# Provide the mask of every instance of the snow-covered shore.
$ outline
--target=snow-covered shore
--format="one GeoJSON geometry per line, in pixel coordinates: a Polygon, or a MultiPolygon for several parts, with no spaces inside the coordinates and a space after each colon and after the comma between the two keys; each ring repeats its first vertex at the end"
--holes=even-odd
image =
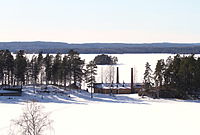
{"type": "Polygon", "coordinates": [[[94,98],[90,100],[90,93],[78,90],[70,93],[70,97],[67,97],[69,93],[61,92],[62,90],[57,89],[58,93],[52,92],[53,93],[34,94],[33,87],[26,87],[21,97],[0,97],[0,109],[1,107],[0,116],[0,135],[7,135],[10,127],[10,120],[18,118],[21,113],[26,101],[29,100],[35,100],[45,107],[45,111],[50,113],[50,117],[53,121],[54,132],[51,134],[60,135],[123,135],[135,135],[133,134],[142,135],[180,135],[199,135],[200,107],[200,101],[187,101],[172,99],[154,99],[137,97],[137,94],[123,95],[117,95],[113,96],[100,94],[94,94],[94,98]]]}

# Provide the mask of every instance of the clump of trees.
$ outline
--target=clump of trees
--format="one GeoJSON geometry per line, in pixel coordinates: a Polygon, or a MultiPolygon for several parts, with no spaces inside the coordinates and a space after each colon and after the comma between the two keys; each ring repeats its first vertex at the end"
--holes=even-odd
{"type": "Polygon", "coordinates": [[[112,56],[114,57],[110,56],[104,54],[100,54],[102,55],[98,55],[94,58],[94,62],[98,65],[112,65],[117,64],[118,60],[118,58],[114,56],[112,56]]]}
{"type": "MultiPolygon", "coordinates": [[[[96,65],[94,62],[89,64],[88,64],[86,69],[84,69],[85,63],[85,61],[80,58],[79,53],[73,50],[70,50],[64,57],[59,53],[54,56],[49,54],[47,54],[44,58],[42,52],[37,55],[33,55],[32,58],[27,58],[24,51],[20,50],[15,56],[8,50],[0,50],[0,85],[5,86],[9,86],[35,84],[33,85],[40,84],[45,84],[60,85],[65,87],[66,90],[67,84],[70,88],[75,87],[79,87],[81,86],[81,82],[86,79],[89,75],[90,77],[91,73],[95,75],[91,69],[93,70],[96,65]]],[[[88,79],[87,81],[90,85],[88,86],[91,86],[91,82],[93,83],[94,81],[94,77],[91,78],[93,79],[88,79]]]]}
{"type": "Polygon", "coordinates": [[[180,98],[184,99],[191,98],[197,98],[200,94],[200,58],[196,58],[195,59],[194,54],[187,56],[183,56],[181,57],[178,53],[174,58],[170,57],[165,61],[163,59],[159,60],[158,61],[154,72],[153,74],[149,64],[147,62],[146,67],[146,69],[144,75],[144,85],[146,90],[151,89],[155,89],[160,91],[160,94],[165,91],[166,92],[167,91],[169,95],[170,95],[176,98],[180,98]]]}

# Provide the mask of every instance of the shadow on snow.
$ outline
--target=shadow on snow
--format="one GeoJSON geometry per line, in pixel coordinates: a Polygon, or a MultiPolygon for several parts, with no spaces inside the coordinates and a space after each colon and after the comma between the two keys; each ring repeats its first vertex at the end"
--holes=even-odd
{"type": "Polygon", "coordinates": [[[73,91],[72,95],[81,99],[82,99],[92,102],[98,102],[102,103],[100,102],[115,103],[124,103],[139,104],[147,104],[149,103],[144,103],[143,100],[141,100],[134,98],[124,95],[120,94],[118,95],[102,94],[95,93],[93,94],[93,98],[91,98],[91,94],[87,92],[82,90],[77,90],[79,91],[73,91]]]}
{"type": "Polygon", "coordinates": [[[146,103],[142,100],[130,97],[127,95],[118,95],[100,94],[96,94],[98,93],[93,94],[93,98],[92,99],[90,93],[87,92],[83,90],[79,90],[65,91],[63,89],[55,88],[57,87],[52,87],[48,90],[55,90],[48,93],[42,92],[37,92],[41,89],[39,88],[35,88],[36,92],[34,93],[33,87],[29,86],[30,87],[27,86],[23,88],[22,96],[4,96],[0,97],[0,103],[18,104],[21,103],[29,101],[35,101],[45,103],[54,103],[73,104],[82,104],[86,105],[91,102],[96,102],[103,103],[121,103],[140,104],[149,104],[147,103],[146,103]],[[70,98],[69,96],[70,94],[70,98]]]}

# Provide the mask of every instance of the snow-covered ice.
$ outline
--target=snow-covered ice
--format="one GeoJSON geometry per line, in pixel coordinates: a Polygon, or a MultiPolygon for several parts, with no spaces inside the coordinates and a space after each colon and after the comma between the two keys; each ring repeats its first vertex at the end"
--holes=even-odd
{"type": "MultiPolygon", "coordinates": [[[[158,60],[162,59],[166,60],[170,55],[172,58],[176,55],[175,54],[171,54],[155,53],[151,53],[147,54],[107,54],[110,56],[116,56],[118,59],[118,64],[114,66],[116,71],[116,67],[119,67],[119,81],[122,83],[124,80],[126,84],[131,82],[131,68],[134,68],[134,82],[138,83],[142,83],[143,81],[143,75],[145,70],[145,66],[146,62],[149,62],[151,66],[151,69],[154,71],[156,64],[158,60]]],[[[97,82],[102,82],[102,78],[101,73],[103,69],[103,73],[105,73],[107,69],[108,71],[108,66],[106,65],[98,65],[97,73],[98,73],[96,77],[97,82]]],[[[94,56],[100,55],[98,54],[80,54],[81,59],[85,60],[86,65],[88,63],[96,57],[94,56]]],[[[39,54],[28,54],[25,56],[29,59],[31,59],[33,55],[37,55],[36,56],[39,54]]],[[[200,57],[199,53],[194,56],[196,57],[200,57]]],[[[43,54],[44,57],[46,57],[46,54],[43,54]]],[[[50,54],[54,56],[57,54],[50,54]]],[[[62,54],[63,57],[66,54],[62,54]]],[[[116,78],[117,77],[113,78],[116,79],[116,78]]],[[[105,79],[104,77],[103,81],[105,79]]],[[[115,81],[116,83],[116,80],[115,81]]]]}
{"type": "MultiPolygon", "coordinates": [[[[10,124],[10,120],[18,118],[21,113],[26,101],[29,100],[35,100],[45,107],[45,111],[50,113],[50,117],[53,121],[54,132],[51,134],[60,135],[199,135],[200,109],[200,101],[195,101],[172,99],[153,99],[145,97],[145,98],[138,97],[137,94],[128,94],[109,96],[111,95],[95,94],[93,99],[90,98],[90,93],[85,91],[77,90],[70,93],[70,97],[68,97],[68,92],[61,92],[64,90],[53,87],[49,88],[53,92],[47,93],[34,93],[33,89],[30,85],[29,87],[24,87],[22,97],[0,97],[0,134],[3,135],[7,135],[10,124]]],[[[40,89],[39,86],[36,91],[40,89]]]]}

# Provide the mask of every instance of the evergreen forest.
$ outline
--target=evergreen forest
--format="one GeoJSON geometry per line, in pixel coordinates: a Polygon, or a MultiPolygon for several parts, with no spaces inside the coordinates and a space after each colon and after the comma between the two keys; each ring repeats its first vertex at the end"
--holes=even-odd
{"type": "Polygon", "coordinates": [[[156,65],[155,72],[152,71],[151,66],[148,62],[146,63],[145,68],[146,69],[144,75],[144,87],[146,92],[154,91],[159,92],[161,98],[162,97],[176,98],[187,99],[194,99],[199,98],[200,90],[200,58],[196,58],[194,54],[190,55],[186,55],[180,56],[182,55],[176,54],[173,59],[171,56],[165,61],[162,59],[158,60],[156,65]]]}
{"type": "Polygon", "coordinates": [[[74,88],[81,88],[81,82],[86,80],[90,88],[95,81],[96,67],[94,62],[92,61],[87,65],[85,65],[85,61],[81,59],[78,52],[71,50],[63,56],[59,52],[55,55],[51,55],[49,54],[43,55],[41,51],[38,55],[32,55],[32,57],[28,59],[24,51],[23,50],[17,51],[16,55],[11,53],[9,50],[0,50],[0,85],[3,87],[30,85],[45,84],[50,84],[58,86],[62,86],[66,89],[67,87],[74,88]]]}

